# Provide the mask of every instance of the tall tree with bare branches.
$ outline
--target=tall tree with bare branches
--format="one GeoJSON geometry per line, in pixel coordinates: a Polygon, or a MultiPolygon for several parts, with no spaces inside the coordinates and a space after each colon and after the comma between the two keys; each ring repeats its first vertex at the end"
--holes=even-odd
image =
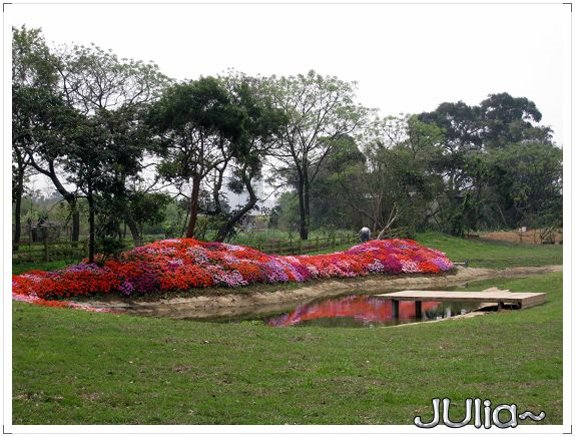
{"type": "Polygon", "coordinates": [[[287,114],[289,121],[282,132],[280,149],[274,154],[278,162],[277,174],[284,177],[295,173],[295,186],[298,198],[299,210],[299,233],[302,240],[308,239],[310,227],[310,198],[311,188],[326,158],[332,151],[337,140],[346,135],[350,135],[361,127],[366,117],[368,110],[355,103],[355,83],[348,83],[331,76],[323,76],[312,70],[305,75],[276,78],[272,76],[268,81],[268,86],[276,104],[287,114]]]}

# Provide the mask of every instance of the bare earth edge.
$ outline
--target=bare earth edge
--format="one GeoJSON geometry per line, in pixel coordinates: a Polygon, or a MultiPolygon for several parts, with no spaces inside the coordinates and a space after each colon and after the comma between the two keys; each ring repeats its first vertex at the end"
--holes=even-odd
{"type": "Polygon", "coordinates": [[[316,281],[310,284],[303,284],[297,288],[273,290],[261,292],[246,293],[245,288],[241,294],[230,289],[230,293],[222,295],[197,295],[172,297],[168,296],[151,299],[130,299],[112,296],[99,300],[89,300],[90,306],[115,310],[130,314],[178,318],[195,318],[240,317],[247,314],[261,315],[288,310],[299,304],[305,303],[318,298],[357,293],[371,294],[410,289],[436,289],[457,286],[464,286],[467,282],[495,278],[510,278],[563,271],[561,264],[537,267],[515,267],[501,270],[482,268],[458,268],[455,273],[439,275],[405,275],[389,276],[385,275],[337,280],[316,281]]]}

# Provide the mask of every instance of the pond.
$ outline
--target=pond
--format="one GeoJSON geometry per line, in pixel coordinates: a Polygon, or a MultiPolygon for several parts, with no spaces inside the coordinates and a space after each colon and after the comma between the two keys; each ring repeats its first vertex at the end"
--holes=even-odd
{"type": "Polygon", "coordinates": [[[210,321],[225,322],[235,322],[249,320],[259,320],[271,327],[304,326],[347,327],[391,326],[401,324],[441,319],[468,313],[479,309],[480,304],[464,302],[422,302],[421,317],[416,317],[416,309],[415,302],[399,301],[399,317],[393,317],[392,301],[384,296],[376,296],[364,294],[355,294],[330,298],[321,299],[300,305],[289,311],[263,316],[258,314],[251,317],[247,315],[241,318],[214,319],[210,321]]]}

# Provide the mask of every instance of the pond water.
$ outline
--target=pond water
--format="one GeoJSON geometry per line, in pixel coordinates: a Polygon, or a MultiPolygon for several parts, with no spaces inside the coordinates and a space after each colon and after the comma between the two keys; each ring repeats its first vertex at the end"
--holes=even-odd
{"type": "Polygon", "coordinates": [[[479,308],[479,304],[455,302],[422,302],[421,318],[416,317],[416,311],[415,302],[399,301],[399,317],[393,318],[392,301],[382,296],[356,295],[350,295],[342,297],[327,299],[298,306],[293,311],[269,318],[265,321],[268,325],[277,327],[288,326],[314,326],[363,327],[373,325],[382,325],[386,326],[430,320],[436,320],[467,313],[479,308]]]}
{"type": "Polygon", "coordinates": [[[463,314],[479,309],[480,304],[464,302],[421,302],[421,318],[416,317],[416,302],[399,301],[399,317],[393,317],[392,301],[382,296],[376,296],[364,294],[356,294],[331,298],[324,298],[300,305],[288,311],[265,315],[255,314],[251,316],[247,314],[241,317],[210,319],[216,322],[237,322],[249,320],[256,320],[273,327],[302,326],[350,327],[389,326],[415,322],[441,319],[463,314]]]}

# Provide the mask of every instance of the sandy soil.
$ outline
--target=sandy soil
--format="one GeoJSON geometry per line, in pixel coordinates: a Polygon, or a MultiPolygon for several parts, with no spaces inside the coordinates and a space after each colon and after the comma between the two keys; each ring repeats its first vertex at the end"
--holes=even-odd
{"type": "Polygon", "coordinates": [[[438,289],[455,286],[463,286],[472,281],[494,278],[522,277],[537,274],[563,271],[561,265],[537,267],[516,267],[502,270],[460,267],[454,274],[441,275],[379,276],[318,282],[293,289],[279,289],[275,291],[247,293],[238,293],[231,290],[229,294],[214,296],[167,297],[152,299],[132,299],[110,296],[104,300],[90,300],[90,304],[95,307],[111,309],[133,314],[177,318],[196,318],[239,317],[250,314],[263,315],[292,309],[297,305],[323,297],[329,297],[346,294],[363,293],[373,294],[411,289],[438,289]]]}
{"type": "MultiPolygon", "coordinates": [[[[519,231],[502,231],[481,233],[479,238],[490,240],[502,241],[520,244],[541,244],[540,231],[531,229],[520,235],[519,231]]],[[[555,244],[560,244],[563,240],[562,232],[558,231],[555,235],[555,244]]]]}

